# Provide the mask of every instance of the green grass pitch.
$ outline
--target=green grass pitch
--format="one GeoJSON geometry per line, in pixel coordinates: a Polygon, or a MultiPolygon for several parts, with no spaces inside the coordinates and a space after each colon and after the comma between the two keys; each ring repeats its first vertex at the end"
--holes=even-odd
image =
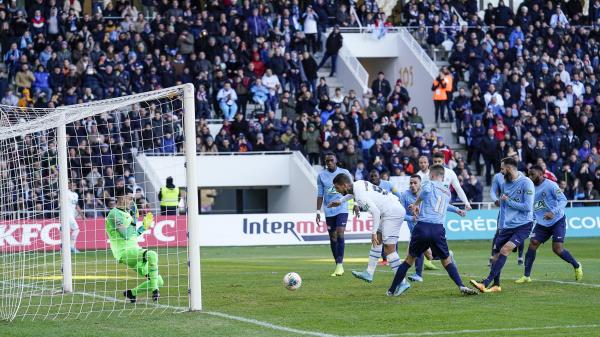
{"type": "MultiPolygon", "coordinates": [[[[378,267],[374,283],[367,284],[352,277],[351,269],[364,269],[369,250],[366,244],[346,245],[346,275],[335,278],[329,276],[333,269],[329,245],[314,246],[202,248],[202,283],[204,312],[178,312],[177,308],[159,307],[143,302],[135,306],[124,302],[119,292],[127,286],[139,282],[133,272],[113,263],[105,252],[91,252],[74,255],[74,275],[82,277],[75,280],[75,295],[55,295],[50,290],[60,287],[60,280],[43,279],[33,283],[40,295],[37,302],[23,301],[20,313],[27,313],[25,319],[19,317],[10,323],[0,323],[0,336],[302,336],[357,336],[376,335],[397,336],[439,335],[468,336],[600,336],[600,238],[568,240],[565,245],[584,266],[584,279],[576,285],[572,267],[553,255],[549,243],[539,249],[532,276],[535,282],[524,286],[512,283],[524,270],[516,264],[516,254],[510,255],[503,273],[502,293],[462,297],[443,269],[424,272],[425,283],[413,283],[413,287],[398,299],[384,296],[392,277],[388,267],[378,267]],[[297,292],[287,291],[282,284],[282,277],[289,271],[299,272],[303,279],[303,286],[297,292]],[[254,320],[250,322],[228,318],[216,313],[254,320]],[[279,326],[278,331],[267,324],[279,326]]],[[[159,249],[160,265],[167,287],[162,290],[161,304],[176,307],[186,307],[187,284],[185,252],[175,253],[159,249]]],[[[455,254],[459,270],[466,284],[471,277],[479,279],[488,274],[489,241],[458,241],[448,243],[455,254]]],[[[51,258],[45,257],[48,268],[57,268],[51,258]]],[[[400,252],[406,252],[406,244],[400,244],[400,252]]],[[[53,270],[42,270],[42,274],[48,276],[53,270]]]]}

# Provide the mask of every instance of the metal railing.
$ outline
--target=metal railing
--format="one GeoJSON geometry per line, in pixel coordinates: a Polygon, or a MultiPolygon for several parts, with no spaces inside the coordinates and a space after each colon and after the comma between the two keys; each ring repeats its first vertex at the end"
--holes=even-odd
{"type": "MultiPolygon", "coordinates": [[[[385,27],[386,30],[386,34],[393,33],[398,33],[400,36],[409,47],[424,66],[431,76],[435,78],[438,75],[439,69],[435,62],[431,58],[427,52],[411,34],[409,29],[416,29],[417,27],[394,26],[396,27],[385,27]]],[[[340,29],[342,33],[360,33],[369,34],[379,28],[369,27],[344,27],[340,29]]]]}
{"type": "Polygon", "coordinates": [[[428,72],[433,78],[437,77],[439,69],[435,62],[434,62],[426,51],[412,35],[409,30],[403,27],[397,27],[399,31],[401,37],[413,52],[417,58],[421,62],[428,72]]]}
{"type": "Polygon", "coordinates": [[[292,153],[295,158],[300,162],[304,169],[306,173],[310,174],[313,178],[317,178],[318,174],[318,173],[311,165],[303,154],[299,151],[293,151],[292,153]]]}
{"type": "Polygon", "coordinates": [[[452,14],[456,15],[461,26],[466,25],[467,23],[462,17],[462,15],[458,12],[454,6],[451,6],[451,14],[452,14]]]}
{"type": "Polygon", "coordinates": [[[363,93],[366,93],[369,88],[368,79],[369,81],[369,75],[366,69],[362,65],[359,60],[350,53],[346,48],[342,47],[339,52],[338,56],[348,67],[359,83],[361,87],[363,93]]]}

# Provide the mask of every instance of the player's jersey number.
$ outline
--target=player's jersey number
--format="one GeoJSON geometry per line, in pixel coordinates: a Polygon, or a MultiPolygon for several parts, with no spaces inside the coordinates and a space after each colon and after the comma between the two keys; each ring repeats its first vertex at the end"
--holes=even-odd
{"type": "Polygon", "coordinates": [[[371,185],[374,191],[380,193],[384,195],[386,195],[388,194],[387,190],[385,190],[380,187],[369,183],[365,181],[365,187],[368,192],[369,188],[369,185],[371,185]]]}

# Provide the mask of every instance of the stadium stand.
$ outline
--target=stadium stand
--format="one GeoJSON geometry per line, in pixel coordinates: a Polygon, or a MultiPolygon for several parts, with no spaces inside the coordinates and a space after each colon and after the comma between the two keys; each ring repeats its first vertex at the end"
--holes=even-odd
{"type": "MultiPolygon", "coordinates": [[[[524,167],[542,163],[555,176],[570,199],[598,199],[600,188],[599,95],[600,3],[595,2],[585,14],[578,1],[560,2],[524,1],[516,14],[500,0],[498,7],[488,7],[480,19],[476,1],[407,1],[388,22],[411,27],[414,37],[432,54],[441,52],[449,64],[445,74],[455,82],[446,103],[455,118],[458,139],[463,137],[467,152],[451,150],[433,128],[427,129],[419,114],[433,114],[434,103],[429,111],[418,111],[410,106],[410,94],[397,78],[378,78],[366,96],[352,88],[328,88],[328,79],[319,80],[318,69],[327,30],[335,26],[346,27],[383,25],[375,0],[358,1],[355,18],[346,1],[226,1],[205,1],[202,8],[191,1],[144,1],[138,9],[127,1],[92,1],[93,13],[85,13],[79,0],[35,0],[0,2],[0,95],[3,104],[23,107],[50,108],[158,89],[190,82],[197,88],[196,103],[198,153],[299,150],[314,164],[320,164],[325,152],[337,153],[341,165],[358,175],[371,168],[390,175],[406,175],[418,170],[417,157],[443,150],[448,165],[456,171],[470,200],[482,201],[483,187],[477,176],[483,175],[483,165],[498,170],[500,158],[516,151],[524,167]],[[210,134],[208,120],[226,117],[218,134],[210,134]]],[[[178,109],[158,104],[104,116],[102,121],[87,120],[69,126],[70,160],[90,170],[71,178],[86,216],[103,215],[112,199],[114,184],[125,184],[136,191],[132,155],[138,151],[169,154],[181,151],[178,109]]],[[[3,212],[30,208],[56,210],[57,197],[44,194],[42,189],[56,179],[52,169],[55,164],[53,135],[41,135],[28,141],[37,145],[38,157],[45,159],[32,165],[41,169],[42,179],[29,181],[31,192],[26,195],[2,195],[3,212]]]]}

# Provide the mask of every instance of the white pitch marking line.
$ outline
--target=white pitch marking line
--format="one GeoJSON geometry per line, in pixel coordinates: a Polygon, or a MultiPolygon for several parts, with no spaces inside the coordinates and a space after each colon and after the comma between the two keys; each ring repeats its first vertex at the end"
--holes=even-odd
{"type": "MultiPolygon", "coordinates": [[[[533,279],[535,283],[536,282],[541,282],[552,283],[563,284],[581,286],[591,287],[596,288],[600,288],[600,284],[596,284],[584,283],[572,281],[549,280],[543,279],[533,279]]],[[[438,273],[430,272],[426,274],[440,276],[446,276],[447,274],[442,273],[438,273]]],[[[465,275],[465,276],[473,278],[477,277],[478,276],[472,275],[465,275]]],[[[512,280],[516,280],[519,278],[505,278],[503,279],[512,280]]],[[[382,271],[385,272],[389,272],[387,271],[382,271]]]]}
{"type": "Polygon", "coordinates": [[[600,324],[590,324],[588,325],[574,325],[554,326],[532,327],[501,328],[481,329],[470,329],[447,331],[412,332],[392,334],[376,335],[354,336],[347,336],[350,337],[392,337],[415,336],[440,336],[445,335],[468,334],[484,334],[498,332],[508,332],[529,331],[561,329],[595,328],[600,327],[600,324]]]}
{"type": "MultiPolygon", "coordinates": [[[[198,313],[237,321],[260,326],[274,330],[276,330],[293,333],[301,335],[320,337],[338,337],[340,336],[318,332],[302,330],[273,324],[264,321],[232,315],[224,313],[211,311],[199,311],[198,313]]],[[[102,299],[113,302],[124,302],[124,299],[118,299],[114,297],[85,292],[74,292],[70,294],[84,296],[102,299]]],[[[143,301],[138,301],[138,304],[148,304],[152,306],[163,308],[168,308],[178,310],[178,312],[187,312],[189,308],[160,304],[156,304],[143,301]]],[[[55,289],[31,285],[23,285],[26,287],[44,291],[54,291],[55,289]]],[[[1,284],[6,282],[0,281],[1,284]]]]}
{"type": "Polygon", "coordinates": [[[231,315],[218,312],[212,312],[208,311],[203,313],[210,315],[229,319],[261,326],[275,330],[283,331],[288,332],[304,335],[314,336],[321,337],[340,337],[335,335],[317,332],[308,331],[291,328],[286,327],[272,324],[267,322],[236,316],[231,315]]]}

